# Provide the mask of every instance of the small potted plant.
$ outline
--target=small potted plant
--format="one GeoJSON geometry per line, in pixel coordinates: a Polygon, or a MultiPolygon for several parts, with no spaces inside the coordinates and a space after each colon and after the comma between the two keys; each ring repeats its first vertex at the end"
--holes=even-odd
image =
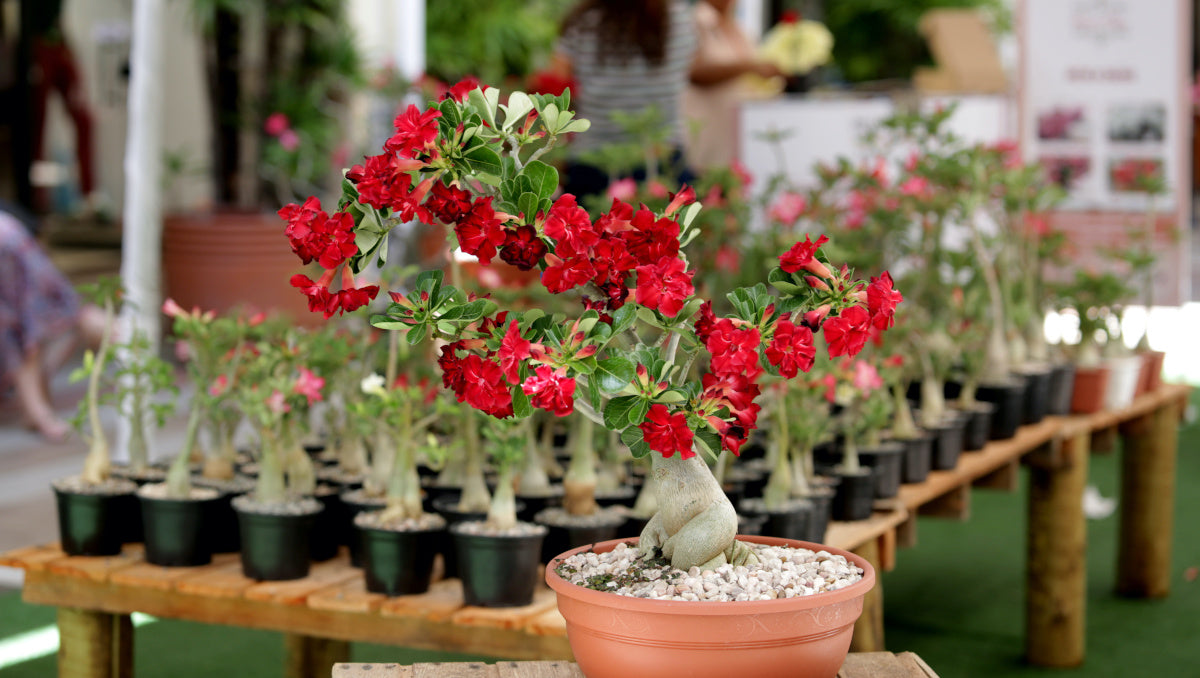
{"type": "Polygon", "coordinates": [[[1124,281],[1112,271],[1100,272],[1077,270],[1073,281],[1060,286],[1059,293],[1064,302],[1072,308],[1077,318],[1080,338],[1075,350],[1075,378],[1071,410],[1075,413],[1091,413],[1104,409],[1111,369],[1103,360],[1102,347],[1110,338],[1110,326],[1115,323],[1112,312],[1113,307],[1129,295],[1129,290],[1124,281]]]}
{"type": "Polygon", "coordinates": [[[140,533],[140,518],[135,494],[136,485],[130,480],[113,477],[109,444],[100,417],[102,383],[113,349],[111,339],[116,307],[121,295],[120,281],[114,278],[107,278],[80,290],[104,309],[104,329],[101,342],[95,352],[85,352],[82,366],[70,375],[73,381],[87,379],[87,389],[73,423],[89,447],[81,474],[53,481],[52,486],[55,493],[61,546],[68,555],[115,555],[120,553],[123,542],[140,533]]]}
{"type": "MultiPolygon", "coordinates": [[[[831,357],[857,355],[874,328],[888,327],[900,296],[886,276],[867,283],[822,259],[823,238],[801,240],[782,253],[767,282],[730,292],[732,314],[720,318],[695,293],[684,247],[701,233],[689,228],[698,206],[690,188],[678,192],[660,213],[618,201],[595,219],[568,194],[555,199],[557,172],[538,158],[565,133],[587,129],[570,112],[566,96],[512,94],[502,108],[496,89],[459,90],[424,110],[414,105],[401,114],[383,153],[349,172],[338,216],[321,219],[324,229],[305,234],[298,219],[287,219],[293,247],[304,257],[350,242],[319,281],[298,277],[294,283],[325,316],[363,306],[373,296],[353,282],[353,273],[380,259],[379,242],[394,225],[414,217],[453,224],[459,248],[486,264],[496,257],[520,267],[541,269],[541,283],[556,295],[581,287],[585,306],[570,317],[550,316],[537,309],[500,311],[494,302],[444,284],[441,271],[425,272],[372,323],[402,330],[414,344],[435,337],[445,342],[439,361],[445,386],[470,406],[497,419],[526,418],[535,410],[572,411],[620,435],[635,457],[650,457],[657,481],[659,509],[643,530],[634,551],[609,542],[594,548],[595,557],[663,559],[684,572],[714,571],[726,564],[747,565],[776,560],[746,540],[736,539],[737,515],[703,458],[739,450],[756,424],[757,380],[765,371],[814,352],[813,332],[823,334],[831,357]]],[[[571,584],[564,576],[606,587],[606,583],[558,559],[547,567],[547,580],[559,595],[577,661],[588,674],[617,669],[630,660],[620,648],[587,646],[574,631],[599,617],[582,609],[593,604],[634,614],[624,597],[571,584]]],[[[834,565],[846,574],[845,587],[801,602],[755,601],[784,608],[850,603],[871,584],[864,562],[852,556],[834,565]]],[[[662,660],[692,654],[716,671],[731,671],[720,641],[693,637],[685,652],[662,652],[662,660]]],[[[851,612],[843,631],[826,635],[834,647],[826,668],[831,675],[849,643],[851,612]]],[[[731,624],[743,622],[746,614],[727,602],[731,624]]],[[[786,623],[778,631],[794,639],[798,629],[786,623]]],[[[512,491],[501,475],[496,495],[512,491]]]]}

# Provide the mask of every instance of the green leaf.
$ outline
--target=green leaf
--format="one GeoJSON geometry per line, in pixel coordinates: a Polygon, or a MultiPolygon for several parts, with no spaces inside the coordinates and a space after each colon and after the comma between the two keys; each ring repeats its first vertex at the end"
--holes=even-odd
{"type": "MultiPolygon", "coordinates": [[[[376,320],[373,318],[371,322],[372,326],[382,330],[400,331],[408,329],[413,326],[413,323],[407,323],[388,319],[376,320]]],[[[386,318],[386,316],[381,317],[386,318]]]]}
{"type": "Polygon", "coordinates": [[[424,325],[420,325],[411,328],[406,335],[406,341],[411,345],[415,345],[421,343],[426,337],[428,333],[428,327],[424,325]]]}
{"type": "Polygon", "coordinates": [[[457,127],[462,121],[458,103],[452,99],[448,98],[437,107],[442,114],[440,122],[446,125],[451,129],[457,127]]]}
{"type": "MultiPolygon", "coordinates": [[[[610,430],[620,430],[628,426],[630,414],[639,402],[644,403],[640,396],[623,396],[611,399],[603,409],[604,426],[610,430]]],[[[645,416],[644,411],[641,416],[645,416]]]]}
{"type": "Polygon", "coordinates": [[[541,199],[546,199],[553,195],[559,184],[559,175],[556,169],[538,159],[526,165],[521,174],[529,179],[531,191],[541,199]]]}
{"type": "Polygon", "coordinates": [[[652,451],[648,444],[643,440],[629,447],[632,456],[637,459],[641,459],[644,458],[652,451]]]}
{"type": "Polygon", "coordinates": [[[718,456],[721,449],[721,445],[719,436],[709,428],[705,427],[695,432],[695,439],[698,448],[714,461],[718,456]]]}
{"type": "Polygon", "coordinates": [[[598,382],[596,379],[585,379],[587,394],[589,402],[594,410],[598,411],[601,409],[602,401],[602,397],[598,382]]]}
{"type": "Polygon", "coordinates": [[[625,304],[612,313],[612,323],[613,335],[618,334],[632,326],[637,317],[639,307],[634,304],[625,304]]]}
{"type": "Polygon", "coordinates": [[[691,225],[692,222],[702,209],[702,206],[700,202],[696,202],[684,207],[684,208],[679,220],[681,225],[686,228],[691,225]]]}
{"type": "Polygon", "coordinates": [[[560,113],[560,109],[553,103],[549,103],[540,112],[543,124],[547,130],[557,133],[560,113]]]}
{"type": "Polygon", "coordinates": [[[682,402],[686,400],[686,395],[681,391],[677,389],[668,389],[654,399],[654,403],[670,404],[682,402]]]}
{"type": "Polygon", "coordinates": [[[528,223],[533,223],[537,213],[539,199],[533,192],[524,192],[519,196],[517,206],[519,211],[528,223]]]}
{"type": "Polygon", "coordinates": [[[565,125],[561,129],[557,130],[559,134],[572,133],[580,133],[585,132],[589,129],[591,124],[589,120],[585,119],[576,119],[565,125]]]}
{"type": "Polygon", "coordinates": [[[606,393],[614,393],[621,390],[636,377],[636,364],[624,357],[614,357],[597,361],[597,370],[599,374],[600,388],[606,393]]]}
{"type": "Polygon", "coordinates": [[[512,393],[513,413],[516,418],[521,419],[526,418],[532,415],[534,411],[529,398],[524,392],[521,386],[519,385],[512,388],[512,393]]]}
{"type": "Polygon", "coordinates": [[[500,155],[489,146],[484,146],[480,145],[464,153],[464,157],[467,161],[472,171],[478,173],[485,173],[495,175],[500,175],[502,171],[502,163],[500,155]]]}
{"type": "Polygon", "coordinates": [[[488,87],[484,89],[477,88],[469,93],[468,98],[475,111],[494,129],[496,125],[495,115],[499,98],[499,89],[492,87],[488,87]]]}
{"type": "Polygon", "coordinates": [[[534,109],[534,104],[528,95],[523,92],[516,91],[509,95],[508,106],[500,106],[505,112],[505,118],[502,129],[507,132],[520,125],[526,118],[529,112],[534,109]]]}
{"type": "Polygon", "coordinates": [[[628,421],[631,426],[635,426],[640,424],[644,421],[650,407],[651,403],[639,395],[637,399],[628,412],[628,421]]]}
{"type": "Polygon", "coordinates": [[[804,288],[795,283],[795,279],[792,275],[785,272],[780,268],[775,268],[770,271],[767,280],[771,285],[785,294],[794,295],[804,291],[804,288]]]}

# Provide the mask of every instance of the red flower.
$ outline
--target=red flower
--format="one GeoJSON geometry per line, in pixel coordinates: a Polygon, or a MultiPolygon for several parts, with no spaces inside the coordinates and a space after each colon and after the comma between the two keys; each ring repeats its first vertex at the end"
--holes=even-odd
{"type": "Polygon", "coordinates": [[[574,251],[581,251],[594,245],[599,239],[599,234],[594,227],[586,210],[579,206],[574,195],[564,193],[551,207],[543,225],[545,235],[555,240],[561,245],[566,244],[574,251]]]}
{"type": "Polygon", "coordinates": [[[511,395],[499,364],[474,354],[469,354],[461,360],[461,388],[456,391],[458,402],[465,402],[474,408],[498,418],[503,418],[513,414],[511,395]]]}
{"type": "Polygon", "coordinates": [[[542,365],[536,368],[535,374],[527,378],[522,385],[523,392],[530,397],[531,404],[541,409],[551,412],[560,417],[570,414],[573,410],[573,394],[577,385],[575,380],[566,376],[566,367],[562,367],[555,371],[551,367],[542,365]]]}
{"type": "Polygon", "coordinates": [[[355,165],[347,172],[346,177],[355,184],[359,197],[359,202],[381,210],[389,208],[397,210],[411,209],[410,191],[412,187],[412,178],[407,172],[425,166],[421,161],[401,159],[390,153],[385,153],[380,155],[364,157],[364,165],[355,165]]]}
{"type": "Polygon", "coordinates": [[[893,281],[889,272],[885,271],[879,278],[872,277],[867,290],[867,301],[872,323],[878,330],[888,330],[894,323],[894,312],[897,304],[904,300],[901,293],[894,289],[893,281]]]}
{"type": "Polygon", "coordinates": [[[574,257],[568,260],[564,260],[552,254],[548,254],[545,258],[548,265],[542,274],[541,281],[548,291],[555,294],[563,292],[576,286],[585,284],[593,278],[594,270],[589,260],[584,257],[574,257]]]}
{"type": "Polygon", "coordinates": [[[758,350],[761,340],[759,330],[753,326],[741,328],[735,326],[731,319],[723,318],[716,322],[706,341],[706,347],[711,355],[711,369],[717,376],[734,375],[744,375],[752,379],[761,373],[758,350]]]}
{"type": "Polygon", "coordinates": [[[773,337],[765,352],[768,361],[779,369],[780,374],[788,378],[794,378],[799,371],[807,372],[812,368],[815,357],[815,350],[811,329],[802,325],[798,326],[785,319],[781,319],[776,326],[773,337]]]}
{"type": "Polygon", "coordinates": [[[699,340],[706,343],[708,338],[715,326],[717,319],[712,310],[712,305],[711,301],[705,300],[701,306],[694,322],[694,332],[699,340]]]}
{"type": "Polygon", "coordinates": [[[472,194],[466,190],[437,181],[432,185],[429,196],[424,205],[430,214],[446,224],[455,224],[472,210],[472,194]]]}
{"type": "Polygon", "coordinates": [[[651,449],[662,454],[664,458],[670,458],[677,450],[683,459],[687,459],[695,455],[692,446],[694,435],[688,426],[686,414],[680,413],[672,414],[664,404],[652,404],[645,419],[639,426],[647,443],[651,449]]]}
{"type": "Polygon", "coordinates": [[[457,394],[464,386],[461,359],[457,357],[456,353],[461,347],[461,342],[456,342],[441,347],[441,354],[438,359],[438,364],[442,371],[442,379],[443,387],[457,394]]]}
{"type": "Polygon", "coordinates": [[[852,357],[862,350],[870,336],[871,318],[867,310],[860,306],[852,306],[841,311],[838,316],[827,319],[822,326],[828,345],[828,353],[831,358],[843,355],[852,357]]]}
{"type": "Polygon", "coordinates": [[[815,243],[810,241],[810,236],[806,235],[805,241],[796,243],[784,254],[780,256],[780,266],[784,272],[794,273],[800,270],[806,270],[822,278],[828,278],[830,274],[828,270],[815,256],[820,246],[829,240],[825,235],[821,235],[815,243]]]}
{"type": "Polygon", "coordinates": [[[461,103],[466,100],[470,92],[480,86],[479,80],[474,76],[466,76],[461,80],[450,88],[443,99],[449,98],[461,103]]]}
{"type": "Polygon", "coordinates": [[[420,151],[433,144],[437,137],[438,131],[437,119],[441,117],[441,112],[434,107],[422,112],[416,105],[410,104],[406,110],[395,118],[394,124],[395,134],[385,142],[384,149],[406,158],[415,158],[420,151]]]}
{"type": "Polygon", "coordinates": [[[477,257],[482,264],[488,265],[497,252],[497,248],[503,245],[506,237],[500,221],[496,216],[491,206],[491,197],[478,200],[472,204],[470,212],[462,216],[455,225],[455,231],[461,249],[466,253],[477,257]]]}
{"type": "Polygon", "coordinates": [[[545,244],[538,236],[535,228],[528,225],[521,225],[505,231],[505,239],[499,254],[501,259],[523,271],[528,271],[535,267],[547,253],[547,248],[545,244]]]}
{"type": "Polygon", "coordinates": [[[663,213],[667,216],[674,214],[678,209],[696,202],[697,197],[694,188],[689,185],[686,185],[677,193],[670,195],[670,201],[663,213]]]}
{"type": "Polygon", "coordinates": [[[317,282],[302,274],[296,274],[289,280],[292,286],[300,289],[309,299],[309,310],[315,312],[320,311],[326,319],[343,312],[351,312],[369,303],[377,294],[379,289],[377,285],[371,285],[360,288],[353,288],[353,279],[347,268],[342,268],[344,289],[337,292],[331,292],[329,286],[332,282],[336,271],[332,269],[325,272],[317,282]]]}
{"type": "Polygon", "coordinates": [[[691,280],[695,272],[686,271],[686,265],[681,259],[673,258],[655,265],[644,265],[637,268],[637,282],[636,299],[637,303],[659,311],[668,317],[675,317],[683,307],[683,302],[695,292],[691,280]]]}
{"type": "Polygon", "coordinates": [[[680,227],[678,223],[668,218],[657,219],[649,209],[642,209],[635,213],[630,223],[633,228],[621,234],[629,252],[641,264],[655,264],[666,258],[674,258],[678,255],[680,227]]]}
{"type": "Polygon", "coordinates": [[[509,382],[515,384],[520,381],[519,369],[523,361],[530,357],[532,343],[521,336],[519,326],[516,320],[512,320],[509,325],[497,353],[500,365],[509,382]]]}

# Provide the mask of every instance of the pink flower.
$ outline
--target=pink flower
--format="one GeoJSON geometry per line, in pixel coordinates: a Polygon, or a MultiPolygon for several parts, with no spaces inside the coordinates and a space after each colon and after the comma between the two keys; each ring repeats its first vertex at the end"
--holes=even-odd
{"type": "Polygon", "coordinates": [[[162,308],[163,313],[171,317],[177,318],[189,315],[187,311],[172,298],[167,298],[164,302],[162,308]]]}
{"type": "Polygon", "coordinates": [[[264,130],[269,136],[278,137],[286,131],[290,129],[290,122],[287,116],[280,112],[276,112],[269,115],[264,122],[264,130]]]}
{"type": "Polygon", "coordinates": [[[807,209],[807,201],[803,195],[791,192],[782,192],[768,210],[769,218],[782,224],[790,226],[795,224],[807,209]]]}
{"type": "Polygon", "coordinates": [[[631,178],[626,178],[615,181],[609,185],[607,192],[608,197],[625,202],[630,202],[634,200],[637,192],[637,183],[631,178]]]}
{"type": "Polygon", "coordinates": [[[902,194],[913,197],[924,197],[928,195],[930,186],[929,182],[925,177],[917,176],[912,176],[906,180],[900,185],[899,189],[902,194]]]}
{"type": "Polygon", "coordinates": [[[857,360],[854,364],[854,374],[852,380],[853,386],[860,391],[866,393],[881,388],[884,382],[875,367],[865,360],[857,360]]]}
{"type": "Polygon", "coordinates": [[[222,374],[217,377],[209,387],[208,392],[210,396],[216,398],[227,392],[229,385],[229,381],[226,375],[222,374]]]}
{"type": "Polygon", "coordinates": [[[304,367],[299,368],[300,375],[293,386],[293,392],[304,396],[310,406],[315,402],[322,400],[321,390],[325,384],[325,380],[304,367]]]}
{"type": "Polygon", "coordinates": [[[286,402],[286,398],[283,393],[276,389],[271,394],[265,401],[267,406],[270,411],[276,414],[281,414],[291,411],[290,405],[286,402]]]}
{"type": "Polygon", "coordinates": [[[283,148],[289,152],[294,151],[300,146],[300,138],[294,130],[288,129],[280,133],[278,137],[278,141],[283,148]]]}

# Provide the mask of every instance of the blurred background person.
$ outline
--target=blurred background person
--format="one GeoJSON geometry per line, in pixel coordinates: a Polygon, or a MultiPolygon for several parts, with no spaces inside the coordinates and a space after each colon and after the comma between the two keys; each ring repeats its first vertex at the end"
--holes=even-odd
{"type": "MultiPolygon", "coordinates": [[[[622,172],[600,166],[595,155],[606,149],[642,143],[618,120],[622,115],[633,116],[656,110],[665,126],[665,163],[682,166],[684,134],[683,99],[695,47],[695,36],[692,9],[686,0],[582,0],[565,17],[551,70],[577,84],[577,91],[572,91],[572,105],[578,116],[591,121],[591,130],[571,143],[563,191],[580,196],[600,193],[622,172]]],[[[627,174],[638,180],[657,174],[656,160],[649,157],[633,166],[627,174]]],[[[683,170],[677,178],[687,181],[691,174],[683,170]]]]}

